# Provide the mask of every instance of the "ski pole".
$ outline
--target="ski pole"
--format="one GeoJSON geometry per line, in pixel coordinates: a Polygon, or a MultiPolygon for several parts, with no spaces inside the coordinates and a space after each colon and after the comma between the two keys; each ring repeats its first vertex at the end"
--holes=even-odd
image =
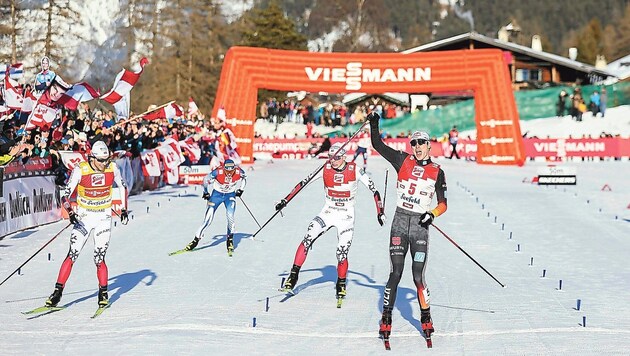
{"type": "Polygon", "coordinates": [[[489,272],[480,264],[472,257],[462,248],[452,239],[438,227],[432,223],[431,225],[435,228],[447,239],[454,245],[469,258],[479,267],[487,274],[492,278],[500,285],[504,288],[507,287],[503,284],[489,272]]]}
{"type": "Polygon", "coordinates": [[[242,198],[242,197],[239,196],[239,198],[243,204],[254,220],[259,227],[260,228],[261,226],[258,221],[255,217],[254,215],[248,207],[242,198]]]}
{"type": "Polygon", "coordinates": [[[64,231],[70,226],[74,224],[70,223],[64,227],[45,244],[23,263],[14,271],[0,283],[0,285],[4,284],[6,281],[16,273],[32,259],[40,252],[52,242],[64,231]]]}
{"type": "MultiPolygon", "coordinates": [[[[285,207],[316,175],[325,167],[325,165],[329,162],[331,157],[329,156],[324,163],[313,172],[309,174],[306,178],[296,185],[292,191],[284,198],[286,201],[285,207]]],[[[367,119],[354,134],[331,156],[335,157],[339,151],[340,151],[358,135],[369,122],[367,119]]],[[[283,208],[278,210],[252,235],[252,238],[256,236],[262,229],[282,211],[283,208]]]]}
{"type": "Polygon", "coordinates": [[[385,208],[385,203],[387,192],[388,176],[389,168],[387,168],[385,174],[384,192],[382,204],[383,204],[383,208],[385,208]]]}

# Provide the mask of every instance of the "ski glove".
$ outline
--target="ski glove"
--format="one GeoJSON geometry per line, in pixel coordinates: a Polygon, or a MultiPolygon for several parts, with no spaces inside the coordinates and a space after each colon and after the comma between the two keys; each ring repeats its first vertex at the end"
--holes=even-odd
{"type": "Polygon", "coordinates": [[[210,194],[206,192],[204,192],[202,196],[202,197],[204,200],[208,200],[210,198],[210,194]]]}
{"type": "Polygon", "coordinates": [[[242,196],[242,195],[244,192],[245,191],[241,189],[237,189],[236,192],[236,196],[238,197],[242,196]]]}
{"type": "Polygon", "coordinates": [[[120,219],[122,224],[125,225],[129,222],[128,212],[127,209],[123,209],[121,210],[120,219]]]}
{"type": "Polygon", "coordinates": [[[427,211],[420,216],[420,220],[419,223],[422,227],[427,228],[429,227],[434,219],[434,215],[431,212],[427,211]]]}
{"type": "Polygon", "coordinates": [[[79,219],[76,213],[72,210],[71,209],[68,213],[69,221],[74,225],[80,224],[79,223],[79,219]]]}
{"type": "Polygon", "coordinates": [[[386,215],[382,212],[379,212],[377,216],[378,223],[382,226],[386,224],[387,219],[386,215]]]}
{"type": "Polygon", "coordinates": [[[369,122],[373,122],[376,121],[377,123],[380,118],[379,114],[373,111],[367,115],[367,120],[371,121],[369,122]]]}
{"type": "Polygon", "coordinates": [[[277,211],[282,209],[287,205],[287,201],[286,199],[282,199],[279,203],[276,204],[275,209],[277,211]]]}

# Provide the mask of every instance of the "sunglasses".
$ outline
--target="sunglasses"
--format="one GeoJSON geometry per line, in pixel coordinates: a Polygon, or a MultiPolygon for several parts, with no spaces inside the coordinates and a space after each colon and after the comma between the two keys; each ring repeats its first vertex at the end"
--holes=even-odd
{"type": "Polygon", "coordinates": [[[95,157],[96,160],[101,163],[105,163],[109,161],[111,159],[109,158],[97,158],[95,157]]]}
{"type": "Polygon", "coordinates": [[[417,145],[423,145],[427,143],[428,143],[428,141],[423,139],[414,139],[410,141],[410,143],[411,147],[415,147],[417,145]]]}
{"type": "Polygon", "coordinates": [[[334,160],[340,160],[344,158],[345,157],[341,155],[338,155],[334,156],[329,156],[329,159],[334,160]]]}

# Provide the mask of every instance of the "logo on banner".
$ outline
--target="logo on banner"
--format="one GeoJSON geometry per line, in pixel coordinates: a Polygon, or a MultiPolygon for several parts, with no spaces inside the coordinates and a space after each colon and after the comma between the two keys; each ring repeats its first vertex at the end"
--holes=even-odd
{"type": "Polygon", "coordinates": [[[410,82],[431,81],[431,67],[426,67],[422,68],[418,67],[402,68],[363,68],[362,62],[348,62],[345,68],[341,68],[305,67],[305,72],[309,80],[314,81],[337,82],[345,82],[347,90],[360,90],[363,82],[375,82],[379,83],[386,82],[410,82]]]}
{"type": "Polygon", "coordinates": [[[94,174],[92,175],[91,176],[91,185],[95,187],[102,186],[106,185],[105,184],[105,175],[103,174],[94,174]]]}

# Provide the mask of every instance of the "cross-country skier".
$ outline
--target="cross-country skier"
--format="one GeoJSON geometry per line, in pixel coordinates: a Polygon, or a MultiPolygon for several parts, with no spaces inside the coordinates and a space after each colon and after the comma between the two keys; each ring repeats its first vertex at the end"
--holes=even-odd
{"type": "MultiPolygon", "coordinates": [[[[405,257],[409,249],[412,257],[412,272],[420,305],[422,329],[429,339],[434,330],[430,312],[429,293],[424,276],[426,266],[428,249],[428,228],[434,218],[444,213],[447,208],[445,174],[438,164],[432,162],[429,155],[431,146],[428,133],[415,130],[410,139],[411,154],[393,149],[386,145],[378,135],[371,135],[371,142],[374,149],[393,165],[397,173],[397,207],[393,217],[390,238],[390,254],[391,270],[384,293],[382,318],[379,332],[387,340],[391,332],[392,312],[395,303],[397,288],[403,272],[405,257]],[[435,195],[438,203],[434,209],[430,209],[430,205],[435,195]]],[[[368,116],[372,132],[379,132],[379,115],[371,112],[368,116]]]]}
{"type": "Polygon", "coordinates": [[[205,177],[203,181],[203,193],[202,198],[207,201],[207,206],[203,224],[198,229],[193,240],[186,246],[185,250],[189,251],[195,248],[198,244],[202,236],[204,230],[212,223],[216,210],[221,204],[225,204],[227,220],[227,235],[226,244],[228,252],[231,255],[234,250],[233,235],[235,228],[235,221],[234,217],[236,205],[236,197],[240,197],[243,193],[246,185],[246,175],[244,170],[236,165],[233,160],[227,159],[222,166],[214,170],[205,177]],[[208,192],[211,186],[212,191],[208,192]]]}
{"type": "Polygon", "coordinates": [[[358,146],[353,158],[352,162],[354,162],[359,155],[362,155],[363,161],[363,170],[367,170],[367,160],[369,155],[370,143],[370,138],[369,129],[366,128],[365,131],[358,135],[358,146]]]}
{"type": "Polygon", "coordinates": [[[126,208],[126,187],[116,163],[111,162],[109,149],[103,141],[96,141],[93,146],[86,162],[81,162],[73,169],[67,185],[62,194],[62,204],[68,213],[70,222],[74,225],[71,234],[69,252],[61,266],[54,291],[46,302],[46,306],[55,308],[60,301],[65,284],[70,275],[72,268],[89,236],[92,234],[94,242],[94,261],[96,265],[99,288],[98,295],[98,307],[106,307],[109,303],[107,290],[108,284],[108,270],[105,260],[111,234],[111,213],[113,183],[116,183],[122,203],[120,218],[123,224],[128,223],[128,214],[126,208]],[[77,207],[74,211],[68,199],[76,189],[77,195],[77,207]]]}
{"type": "MultiPolygon", "coordinates": [[[[304,262],[311,247],[316,240],[331,228],[336,227],[337,231],[338,243],[336,253],[338,264],[337,268],[338,274],[336,285],[336,293],[338,300],[346,296],[346,278],[348,267],[348,253],[353,239],[355,210],[355,200],[359,180],[373,193],[377,211],[377,220],[381,226],[386,222],[380,195],[373,181],[363,172],[358,170],[355,164],[351,162],[346,162],[345,150],[340,143],[336,143],[329,149],[329,160],[323,170],[323,176],[325,196],[325,204],[320,213],[310,222],[306,234],[297,249],[290,274],[284,285],[284,291],[291,292],[297,283],[300,269],[304,262]]],[[[291,198],[292,193],[276,205],[276,210],[282,209],[291,198]]]]}

